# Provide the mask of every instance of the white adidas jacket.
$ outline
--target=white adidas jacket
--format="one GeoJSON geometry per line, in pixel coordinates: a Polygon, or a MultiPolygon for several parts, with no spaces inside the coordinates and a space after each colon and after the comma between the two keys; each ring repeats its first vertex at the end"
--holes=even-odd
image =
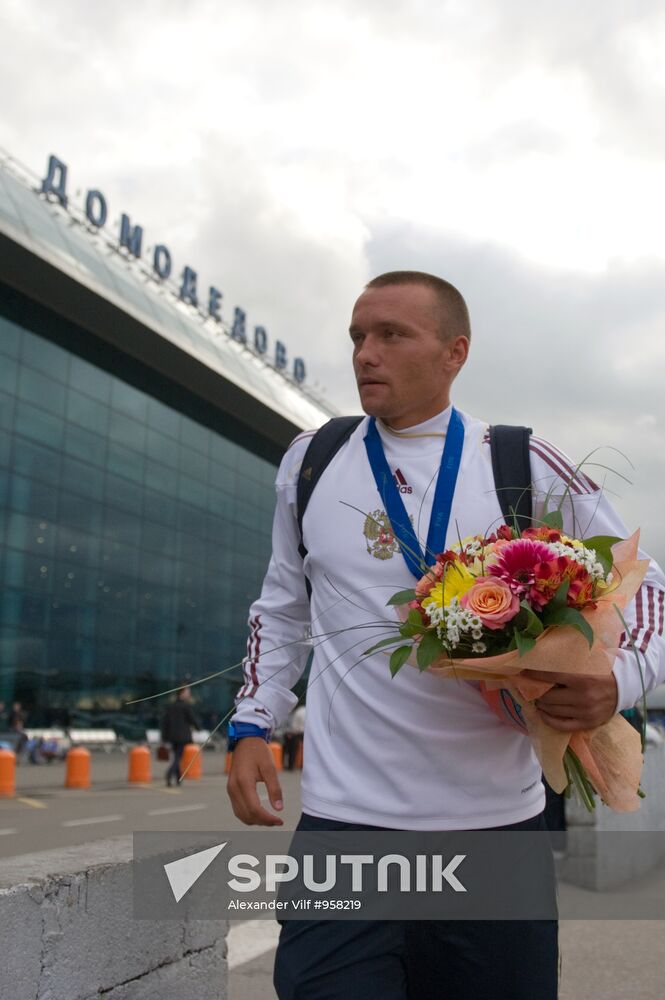
{"type": "MultiPolygon", "coordinates": [[[[405,665],[392,680],[385,653],[364,657],[362,653],[383,635],[395,612],[385,602],[394,593],[415,583],[389,531],[377,532],[376,523],[385,517],[363,443],[368,421],[364,419],[326,469],[312,495],[304,518],[305,568],[312,585],[311,609],[306,592],[297,526],[296,487],[300,467],[312,433],[297,436],[284,457],[276,480],[277,502],[273,533],[273,554],[259,599],[252,605],[245,682],[239,694],[234,720],[272,727],[285,719],[297,700],[290,690],[302,674],[310,650],[309,629],[314,655],[308,686],[302,801],[304,812],[332,819],[400,829],[437,830],[484,828],[518,822],[539,813],[545,804],[540,769],[528,739],[496,718],[472,683],[443,680],[405,665]]],[[[433,494],[451,408],[429,421],[397,433],[377,422],[388,461],[422,547],[427,536],[433,494]]],[[[564,531],[584,537],[603,533],[626,538],[628,532],[599,489],[550,443],[531,437],[532,484],[541,501],[550,492],[559,497],[569,481],[571,500],[565,503],[564,531]]],[[[467,535],[489,533],[503,518],[494,488],[487,424],[461,413],[466,431],[446,546],[467,535]]],[[[644,658],[647,690],[665,680],[663,628],[665,577],[653,561],[646,581],[625,615],[644,658]]],[[[634,654],[626,648],[615,663],[620,709],[634,706],[642,691],[634,654]]]]}

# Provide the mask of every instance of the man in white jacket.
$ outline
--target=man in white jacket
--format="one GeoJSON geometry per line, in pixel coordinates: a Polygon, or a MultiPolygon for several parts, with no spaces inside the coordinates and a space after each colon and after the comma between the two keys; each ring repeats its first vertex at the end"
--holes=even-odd
{"type": "MultiPolygon", "coordinates": [[[[503,519],[494,487],[487,424],[455,409],[450,402],[451,385],[467,358],[471,334],[466,306],[459,292],[442,279],[416,272],[395,272],[372,280],[354,306],[350,330],[354,368],[363,410],[368,414],[327,467],[310,499],[303,522],[304,560],[300,554],[295,489],[311,433],[298,436],[288,450],[279,469],[272,557],[260,598],[252,605],[245,679],[232,722],[237,745],[228,786],[235,814],[247,824],[281,825],[282,794],[266,740],[297,702],[290,690],[303,671],[309,649],[305,638],[311,628],[314,657],[309,682],[301,829],[469,830],[474,829],[541,829],[544,795],[539,766],[528,739],[491,714],[475,684],[447,682],[405,667],[391,680],[384,655],[362,656],[374,638],[385,636],[386,600],[393,592],[414,586],[413,575],[383,505],[366,440],[372,434],[423,551],[429,541],[436,482],[451,480],[449,526],[434,551],[442,551],[460,536],[488,532],[503,519]],[[448,440],[459,441],[456,478],[445,473],[448,440]],[[261,806],[256,786],[265,783],[272,809],[261,806]]],[[[557,988],[557,936],[554,922],[380,923],[287,921],[279,944],[275,980],[280,998],[380,997],[387,1000],[481,997],[485,1000],[554,1000],[557,988]]],[[[546,677],[557,685],[539,700],[538,708],[549,726],[565,731],[595,727],[640,698],[641,682],[628,637],[609,677],[591,679],[566,673],[546,677]]],[[[626,536],[626,529],[597,486],[550,443],[532,436],[530,447],[534,516],[544,511],[545,499],[564,495],[564,529],[570,534],[626,536]]],[[[663,625],[665,578],[654,562],[634,604],[626,613],[632,639],[643,655],[647,689],[664,680],[663,625]]]]}

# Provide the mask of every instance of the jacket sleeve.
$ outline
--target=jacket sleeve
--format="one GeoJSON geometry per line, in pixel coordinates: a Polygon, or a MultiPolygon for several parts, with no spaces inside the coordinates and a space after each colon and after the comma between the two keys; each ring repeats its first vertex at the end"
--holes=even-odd
{"type": "Polygon", "coordinates": [[[236,698],[236,710],[232,721],[255,724],[271,730],[283,722],[298,702],[291,689],[304,672],[311,646],[308,636],[310,613],[302,560],[298,550],[299,542],[296,508],[296,482],[310,435],[297,438],[286,453],[279,470],[276,483],[276,502],[272,538],[272,555],[259,598],[252,604],[249,614],[249,635],[246,658],[243,664],[244,683],[236,698]]]}
{"type": "MultiPolygon", "coordinates": [[[[541,518],[546,508],[554,509],[563,495],[564,532],[569,535],[580,538],[605,535],[627,538],[638,526],[628,529],[609,502],[604,491],[570,461],[568,457],[546,441],[533,436],[531,444],[532,483],[534,491],[534,517],[541,518]]],[[[635,598],[623,611],[628,630],[622,634],[619,651],[613,667],[618,689],[617,711],[632,708],[642,696],[642,677],[647,692],[665,681],[665,648],[664,629],[665,607],[665,575],[656,562],[643,550],[639,548],[639,559],[649,559],[649,567],[645,578],[635,598]]]]}

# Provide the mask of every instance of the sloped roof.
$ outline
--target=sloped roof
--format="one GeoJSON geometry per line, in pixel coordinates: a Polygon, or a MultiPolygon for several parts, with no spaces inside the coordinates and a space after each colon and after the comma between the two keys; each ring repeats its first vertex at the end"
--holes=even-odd
{"type": "MultiPolygon", "coordinates": [[[[297,430],[318,427],[336,412],[329,404],[272,366],[259,355],[231,338],[226,327],[179,301],[174,294],[154,277],[148,266],[129,259],[107,237],[87,224],[84,215],[66,210],[39,193],[40,183],[37,177],[8,157],[0,158],[0,234],[106,301],[169,345],[205,367],[229,384],[247,395],[280,418],[280,427],[290,425],[297,430]]],[[[7,261],[0,263],[0,281],[7,261]]]]}

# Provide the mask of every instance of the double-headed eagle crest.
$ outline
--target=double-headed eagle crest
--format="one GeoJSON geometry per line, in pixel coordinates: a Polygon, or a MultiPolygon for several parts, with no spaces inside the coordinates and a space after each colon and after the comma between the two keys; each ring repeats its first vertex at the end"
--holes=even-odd
{"type": "Polygon", "coordinates": [[[366,539],[367,551],[376,558],[383,560],[391,559],[393,554],[400,550],[398,542],[394,535],[390,521],[386,512],[380,509],[374,511],[367,515],[364,524],[363,532],[366,539]]]}

